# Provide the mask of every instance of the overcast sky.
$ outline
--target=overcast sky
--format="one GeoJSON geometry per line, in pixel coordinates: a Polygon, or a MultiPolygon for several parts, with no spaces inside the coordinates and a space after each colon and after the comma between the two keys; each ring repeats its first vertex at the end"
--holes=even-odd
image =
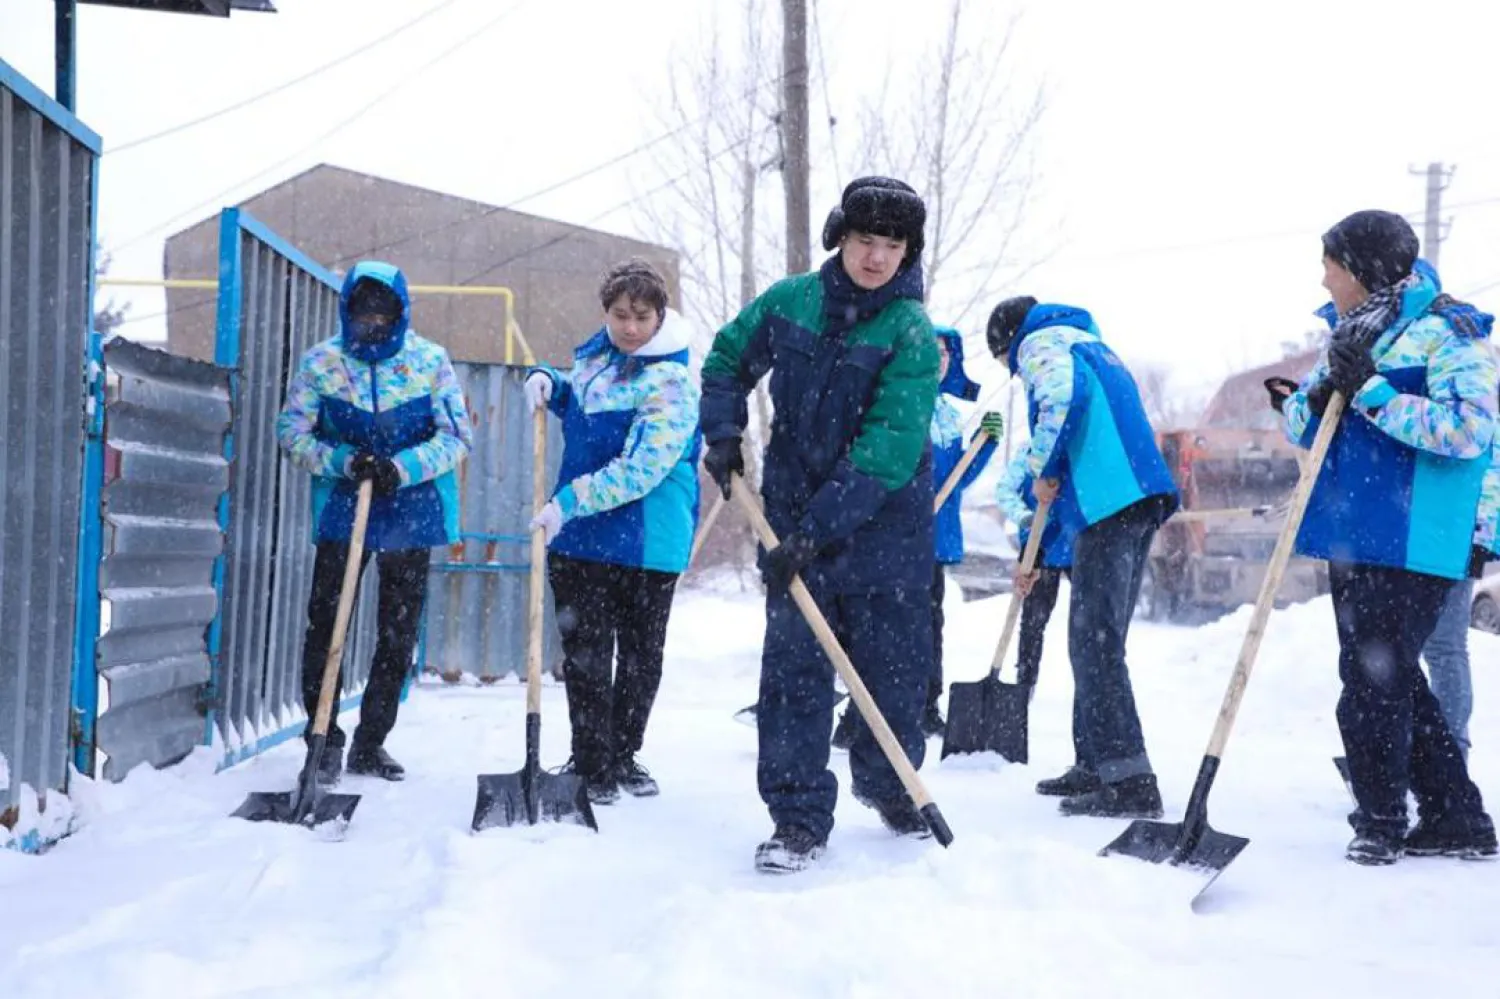
{"type": "MultiPolygon", "coordinates": [[[[1190,0],[1050,0],[1011,5],[983,3],[990,20],[1021,11],[1016,43],[1021,72],[1046,81],[1050,100],[1037,139],[1039,244],[1058,249],[1021,287],[996,286],[993,298],[1022,292],[1088,307],[1127,359],[1172,364],[1182,384],[1213,382],[1232,369],[1277,357],[1278,344],[1312,327],[1309,312],[1323,302],[1318,234],[1345,213],[1370,206],[1420,213],[1424,181],[1407,170],[1437,160],[1458,168],[1444,197],[1452,227],[1439,259],[1447,289],[1500,312],[1500,111],[1493,53],[1500,38],[1500,10],[1472,0],[1430,0],[1422,5],[1371,0],[1270,0],[1234,5],[1190,0]]],[[[117,276],[160,277],[162,237],[320,161],[330,162],[492,203],[507,204],[655,137],[669,47],[693,42],[709,0],[276,0],[280,13],[217,19],[80,7],[78,112],[105,139],[99,230],[117,276]],[[441,9],[390,42],[252,107],[134,148],[108,151],[307,72],[440,4],[441,9]]],[[[817,0],[831,104],[848,118],[897,63],[940,33],[945,5],[934,0],[817,0]]],[[[634,235],[642,163],[627,161],[517,208],[634,235]]],[[[0,0],[0,57],[52,90],[52,0],[0,0]]],[[[131,335],[162,336],[161,294],[115,292],[132,303],[131,335]]],[[[822,122],[822,85],[814,83],[814,121],[822,122]]],[[[815,228],[830,205],[814,205],[815,228]]],[[[964,325],[977,334],[982,311],[964,325]]]]}

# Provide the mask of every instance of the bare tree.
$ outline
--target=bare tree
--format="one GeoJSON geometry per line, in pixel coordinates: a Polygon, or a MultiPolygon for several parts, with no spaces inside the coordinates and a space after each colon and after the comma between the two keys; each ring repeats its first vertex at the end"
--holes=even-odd
{"type": "MultiPolygon", "coordinates": [[[[94,330],[103,337],[107,337],[124,322],[130,307],[128,303],[120,304],[111,295],[101,305],[96,302],[93,321],[94,330]]],[[[95,256],[95,276],[96,282],[107,274],[112,262],[112,258],[96,245],[95,256]]]]}
{"type": "Polygon", "coordinates": [[[1153,427],[1160,431],[1184,428],[1193,424],[1201,411],[1204,401],[1197,393],[1187,391],[1174,384],[1171,368],[1162,364],[1149,363],[1133,365],[1132,369],[1146,414],[1153,427]]]}
{"type": "Polygon", "coordinates": [[[1000,37],[970,27],[965,20],[965,0],[951,0],[941,42],[914,65],[915,79],[887,79],[880,95],[861,109],[859,161],[864,172],[893,173],[920,190],[928,209],[924,265],[929,303],[940,281],[953,289],[943,297],[943,320],[956,326],[992,291],[994,278],[1003,271],[1017,278],[1040,262],[1040,256],[1024,260],[1013,252],[1035,179],[1031,147],[1046,106],[1044,87],[1016,82],[1008,54],[1016,32],[1016,19],[1008,21],[1000,37]],[[897,102],[892,93],[911,94],[910,101],[897,102]]]}

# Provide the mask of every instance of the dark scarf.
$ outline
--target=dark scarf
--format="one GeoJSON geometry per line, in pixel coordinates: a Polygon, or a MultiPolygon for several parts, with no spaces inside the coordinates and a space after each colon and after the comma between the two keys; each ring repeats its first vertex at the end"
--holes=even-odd
{"type": "Polygon", "coordinates": [[[1371,351],[1378,340],[1396,321],[1401,314],[1403,293],[1416,284],[1418,278],[1412,274],[1402,280],[1372,293],[1365,301],[1345,315],[1339,317],[1331,335],[1331,343],[1351,343],[1367,351],[1371,351]]]}
{"type": "Polygon", "coordinates": [[[856,285],[843,267],[840,255],[836,254],[827,259],[820,269],[826,330],[831,337],[841,338],[856,325],[875,316],[893,301],[905,297],[922,302],[924,282],[920,259],[900,269],[892,279],[878,289],[866,290],[856,285]]]}

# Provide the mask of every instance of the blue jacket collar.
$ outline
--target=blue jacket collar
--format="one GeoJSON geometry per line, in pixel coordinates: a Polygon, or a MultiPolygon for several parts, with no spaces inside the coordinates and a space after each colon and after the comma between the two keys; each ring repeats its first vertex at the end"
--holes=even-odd
{"type": "Polygon", "coordinates": [[[939,386],[940,392],[968,401],[976,401],[980,393],[980,386],[969,378],[964,369],[964,356],[962,336],[957,329],[945,326],[935,326],[935,334],[942,339],[948,350],[950,360],[947,372],[939,386]]]}

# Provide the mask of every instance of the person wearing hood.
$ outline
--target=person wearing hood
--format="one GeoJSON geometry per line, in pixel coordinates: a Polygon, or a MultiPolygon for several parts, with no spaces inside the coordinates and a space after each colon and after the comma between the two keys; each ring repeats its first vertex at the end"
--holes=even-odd
{"type": "MultiPolygon", "coordinates": [[[[823,247],[835,252],[814,272],[786,277],[753,301],[718,333],[703,368],[702,430],[708,447],[704,466],[726,497],[744,466],[741,444],[748,418],[746,396],[769,371],[774,416],[764,454],[762,501],[780,544],[760,558],[766,588],[766,621],[757,709],[758,743],[757,784],[776,828],[755,852],[756,869],[770,874],[802,870],[823,852],[833,825],[838,783],[828,765],[835,698],[834,671],[790,593],[792,577],[799,576],[818,603],[913,766],[922,766],[925,744],[919,721],[933,664],[931,590],[934,571],[933,464],[930,432],[941,366],[933,326],[923,306],[921,254],[926,206],[909,184],[886,177],[863,177],[850,182],[824,225],[823,247]]],[[[930,831],[866,725],[860,725],[849,755],[853,795],[897,835],[926,837],[930,831]]]]}
{"type": "MultiPolygon", "coordinates": [[[[1469,725],[1473,703],[1471,671],[1468,643],[1475,578],[1466,578],[1455,583],[1446,596],[1431,635],[1422,649],[1421,655],[1427,664],[1431,687],[1449,727],[1466,759],[1470,748],[1469,725]]],[[[1484,551],[1484,556],[1473,567],[1477,573],[1494,553],[1496,546],[1495,520],[1500,516],[1500,459],[1500,451],[1492,445],[1491,469],[1486,473],[1473,544],[1484,551]]],[[[1272,406],[1280,412],[1285,398],[1297,389],[1298,383],[1289,379],[1274,377],[1266,380],[1272,406]]],[[[1440,278],[1430,263],[1420,258],[1413,265],[1412,272],[1429,281],[1437,292],[1443,291],[1440,278]]],[[[1339,312],[1330,301],[1314,312],[1333,330],[1337,325],[1339,312]]],[[[1489,327],[1490,317],[1476,311],[1473,318],[1489,327]]]]}
{"type": "MultiPolygon", "coordinates": [[[[348,554],[358,483],[371,480],[373,493],[364,546],[364,561],[374,558],[379,576],[377,642],[348,759],[348,772],[400,781],[405,771],[383,747],[395,723],[403,684],[411,664],[424,608],[431,549],[458,541],[458,496],[455,469],[472,448],[472,429],[461,386],[445,349],[410,330],[410,299],[404,274],[388,262],[361,261],[346,274],[339,299],[340,333],[306,351],[291,381],[277,424],[278,441],[294,464],[312,474],[314,560],[303,649],[302,690],[310,725],[316,708],[348,554]]],[[[345,735],[332,718],[318,778],[332,784],[341,773],[345,735]]]]}
{"type": "Polygon", "coordinates": [[[1327,560],[1340,650],[1341,693],[1336,712],[1357,807],[1348,820],[1356,833],[1346,850],[1347,860],[1370,865],[1394,864],[1402,855],[1490,856],[1496,853],[1496,834],[1458,743],[1419,665],[1419,655],[1434,629],[1450,590],[1484,562],[1475,542],[1483,482],[1490,467],[1500,379],[1487,339],[1493,318],[1438,291],[1433,273],[1417,268],[1418,239],[1404,217],[1384,211],[1360,211],[1338,222],[1322,238],[1324,282],[1337,317],[1328,345],[1306,377],[1280,406],[1289,440],[1309,447],[1335,391],[1348,402],[1317,478],[1295,543],[1298,555],[1327,560]],[[1408,831],[1407,789],[1418,799],[1418,824],[1408,831]]]}
{"type": "Polygon", "coordinates": [[[616,802],[621,790],[638,797],[658,795],[660,786],[638,759],[662,676],[663,652],[676,583],[688,563],[698,512],[699,389],[689,369],[690,327],[677,311],[669,309],[666,280],[650,263],[634,258],[614,266],[606,273],[597,294],[605,315],[602,328],[574,350],[574,364],[565,374],[543,364],[531,370],[523,384],[532,409],[546,407],[562,421],[564,447],[555,492],[531,525],[542,530],[548,544],[548,570],[564,654],[564,676],[571,725],[572,757],[566,769],[579,775],[593,804],[616,802]]]}
{"type": "MultiPolygon", "coordinates": [[[[1049,516],[1072,541],[1068,646],[1075,685],[1073,731],[1076,764],[1058,778],[1039,782],[1037,793],[1060,796],[1062,814],[1157,819],[1162,813],[1161,797],[1145,746],[1126,663],[1126,641],[1154,534],[1179,506],[1178,493],[1144,409],[1136,383],[1122,362],[1104,343],[1088,311],[1024,296],[1000,301],[990,316],[987,332],[990,351],[1021,377],[1027,393],[1030,441],[1024,453],[1035,499],[1052,501],[1049,516]]],[[[1023,577],[1017,568],[1016,588],[1024,599],[1036,582],[1036,573],[1023,577]]]]}

